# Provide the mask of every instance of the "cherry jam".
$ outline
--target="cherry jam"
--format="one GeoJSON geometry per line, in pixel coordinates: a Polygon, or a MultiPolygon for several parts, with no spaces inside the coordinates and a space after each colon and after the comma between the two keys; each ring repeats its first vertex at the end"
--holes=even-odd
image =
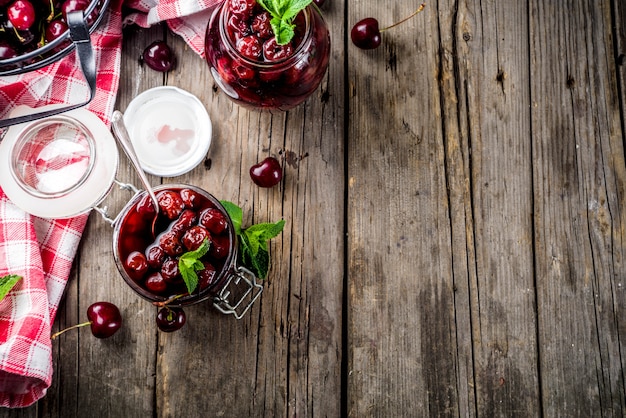
{"type": "Polygon", "coordinates": [[[219,290],[220,283],[235,257],[236,239],[231,220],[222,206],[213,196],[201,189],[192,186],[180,185],[166,185],[155,188],[155,192],[159,205],[159,213],[156,219],[154,237],[151,229],[156,216],[153,204],[147,193],[140,194],[130,201],[116,226],[113,243],[116,263],[125,280],[134,290],[147,299],[153,301],[162,301],[177,297],[174,305],[183,305],[199,301],[219,290]],[[184,254],[198,249],[206,239],[209,244],[209,251],[199,260],[205,268],[197,272],[198,286],[192,294],[188,294],[186,285],[179,269],[179,259],[184,254]]]}
{"type": "Polygon", "coordinates": [[[226,94],[235,102],[248,108],[286,110],[301,104],[316,90],[324,76],[329,62],[330,42],[329,31],[318,9],[309,5],[294,18],[294,37],[287,45],[277,45],[270,23],[271,15],[253,0],[230,0],[225,2],[214,11],[207,28],[205,55],[215,81],[226,94]]]}

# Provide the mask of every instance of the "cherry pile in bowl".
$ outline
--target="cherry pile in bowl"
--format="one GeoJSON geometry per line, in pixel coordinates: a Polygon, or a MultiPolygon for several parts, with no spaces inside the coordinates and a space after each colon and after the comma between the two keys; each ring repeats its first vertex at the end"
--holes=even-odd
{"type": "Polygon", "coordinates": [[[173,305],[182,305],[195,302],[218,286],[224,270],[230,265],[235,253],[235,236],[231,222],[221,204],[207,192],[191,186],[168,186],[164,189],[156,192],[160,212],[156,221],[155,236],[152,235],[152,225],[155,218],[155,213],[152,201],[147,194],[133,201],[122,216],[114,235],[114,251],[118,268],[129,285],[142,296],[154,302],[162,302],[177,296],[173,305]],[[209,251],[200,260],[205,268],[197,272],[198,280],[197,288],[190,296],[178,266],[180,257],[185,253],[198,249],[206,239],[209,243],[209,251]]]}
{"type": "MultiPolygon", "coordinates": [[[[49,1],[33,0],[0,0],[0,60],[8,60],[39,49],[54,41],[68,32],[68,27],[66,21],[67,14],[73,11],[88,11],[91,0],[53,0],[49,1]]],[[[96,14],[100,12],[98,3],[87,20],[88,24],[93,23],[96,14]]],[[[59,51],[70,43],[69,36],[66,42],[58,46],[59,51]]]]}

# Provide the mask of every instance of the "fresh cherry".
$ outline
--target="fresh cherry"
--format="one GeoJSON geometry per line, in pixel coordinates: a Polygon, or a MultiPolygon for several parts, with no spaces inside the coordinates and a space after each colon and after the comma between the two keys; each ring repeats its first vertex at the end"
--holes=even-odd
{"type": "Polygon", "coordinates": [[[314,2],[318,7],[322,7],[324,5],[325,1],[326,0],[313,0],[313,4],[314,2]]]}
{"type": "Polygon", "coordinates": [[[16,0],[8,6],[6,11],[9,20],[15,29],[22,31],[28,30],[34,24],[36,17],[35,8],[29,0],[16,0]]]}
{"type": "Polygon", "coordinates": [[[117,332],[122,327],[122,316],[117,306],[109,302],[95,302],[88,307],[87,312],[88,321],[72,326],[53,334],[50,339],[55,339],[60,335],[69,330],[89,325],[92,333],[96,338],[108,338],[117,332]]]}
{"type": "Polygon", "coordinates": [[[163,72],[169,72],[174,66],[176,61],[172,49],[163,41],[155,41],[145,48],[142,54],[142,61],[150,68],[156,71],[163,72]]]}
{"type": "Polygon", "coordinates": [[[359,48],[364,49],[374,49],[380,46],[382,38],[381,33],[385,31],[401,24],[419,13],[424,9],[425,5],[423,2],[416,11],[409,16],[394,24],[383,29],[379,29],[379,22],[374,18],[368,17],[357,22],[353,27],[350,34],[353,44],[359,48]]]}
{"type": "Polygon", "coordinates": [[[280,182],[283,174],[281,166],[278,160],[273,157],[268,157],[259,163],[254,165],[250,169],[250,176],[254,183],[261,187],[269,188],[274,186],[280,182]]]}
{"type": "Polygon", "coordinates": [[[46,26],[45,33],[45,38],[46,42],[51,42],[66,33],[68,27],[65,21],[59,18],[53,20],[46,26]]]}
{"type": "Polygon", "coordinates": [[[91,330],[93,335],[98,338],[108,338],[117,332],[122,325],[122,316],[117,306],[109,302],[96,302],[89,306],[87,312],[87,316],[90,321],[91,330]]]}
{"type": "Polygon", "coordinates": [[[9,59],[14,57],[18,55],[14,47],[10,45],[11,44],[3,40],[0,40],[0,60],[9,59]]]}
{"type": "Polygon", "coordinates": [[[183,309],[178,307],[172,307],[166,306],[158,310],[156,320],[157,326],[161,331],[166,332],[173,332],[183,327],[186,322],[186,315],[183,309]]]}

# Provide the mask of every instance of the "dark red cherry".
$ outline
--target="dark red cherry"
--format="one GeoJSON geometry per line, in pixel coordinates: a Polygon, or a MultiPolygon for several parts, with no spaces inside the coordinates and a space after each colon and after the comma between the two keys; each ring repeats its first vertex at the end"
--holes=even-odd
{"type": "Polygon", "coordinates": [[[142,252],[136,251],[132,251],[128,256],[126,262],[126,267],[133,279],[138,280],[142,278],[147,271],[149,266],[146,256],[142,252]]]}
{"type": "Polygon", "coordinates": [[[254,165],[250,169],[250,176],[254,183],[261,187],[269,188],[274,186],[282,180],[282,169],[278,160],[273,157],[268,157],[259,163],[254,165]]]}
{"type": "Polygon", "coordinates": [[[53,20],[46,26],[45,33],[45,38],[46,42],[51,42],[66,33],[68,27],[65,21],[61,17],[53,20]]]}
{"type": "Polygon", "coordinates": [[[122,316],[117,306],[109,302],[96,302],[89,306],[87,310],[87,316],[89,320],[92,333],[96,338],[108,338],[117,332],[122,325],[122,316]]]}
{"type": "Polygon", "coordinates": [[[250,26],[256,35],[261,38],[264,39],[270,38],[273,34],[271,23],[271,15],[266,11],[262,12],[254,17],[250,26]]]}
{"type": "Polygon", "coordinates": [[[251,16],[253,12],[256,1],[254,0],[228,0],[228,6],[231,12],[238,15],[242,15],[246,17],[246,18],[251,16]]]}
{"type": "Polygon", "coordinates": [[[10,43],[3,40],[0,40],[0,60],[9,59],[14,57],[17,56],[17,52],[14,47],[10,45],[10,43]]]}
{"type": "Polygon", "coordinates": [[[150,68],[156,71],[163,72],[168,72],[175,66],[175,57],[170,47],[163,41],[155,41],[145,48],[142,54],[142,61],[150,68]]]}
{"type": "Polygon", "coordinates": [[[183,309],[179,307],[171,307],[165,306],[158,311],[156,319],[157,326],[161,331],[166,332],[173,332],[183,327],[186,322],[186,315],[183,309]]]}
{"type": "Polygon", "coordinates": [[[28,30],[34,23],[36,19],[36,15],[35,10],[32,4],[29,0],[16,0],[8,6],[6,11],[8,19],[15,29],[22,31],[28,30]]]}
{"type": "Polygon", "coordinates": [[[147,289],[154,294],[159,294],[164,292],[167,288],[167,283],[159,271],[151,274],[146,278],[145,285],[146,289],[147,289]]]}
{"type": "Polygon", "coordinates": [[[379,29],[379,24],[377,20],[373,18],[365,18],[355,24],[351,31],[351,39],[354,45],[362,49],[376,49],[381,43],[381,33],[379,29]]]}
{"type": "Polygon", "coordinates": [[[201,198],[199,194],[193,190],[189,189],[181,189],[180,194],[181,198],[186,208],[190,209],[194,209],[198,205],[201,200],[201,198]]]}
{"type": "Polygon", "coordinates": [[[189,251],[193,251],[199,248],[206,239],[210,244],[212,240],[208,230],[204,226],[196,225],[188,229],[181,238],[181,242],[185,248],[189,251]]]}
{"type": "Polygon", "coordinates": [[[313,0],[313,4],[314,2],[318,7],[322,7],[324,5],[325,1],[326,0],[313,0]]]}
{"type": "Polygon", "coordinates": [[[351,39],[354,45],[362,49],[376,49],[381,43],[381,32],[385,31],[401,24],[410,19],[419,13],[424,9],[425,5],[423,2],[417,10],[407,17],[383,29],[379,29],[379,22],[374,18],[366,18],[361,20],[354,25],[351,31],[351,39]]]}
{"type": "Polygon", "coordinates": [[[273,37],[264,42],[263,47],[263,55],[266,61],[273,62],[285,59],[294,54],[294,50],[290,44],[280,45],[278,44],[275,37],[273,37]]]}
{"type": "Polygon", "coordinates": [[[240,54],[247,58],[254,60],[258,60],[261,56],[263,49],[259,38],[253,35],[249,35],[238,40],[236,46],[240,54]]]}
{"type": "Polygon", "coordinates": [[[212,233],[217,235],[222,234],[226,230],[228,226],[228,222],[224,214],[219,210],[215,208],[209,208],[201,212],[199,219],[199,223],[208,229],[212,233]]]}
{"type": "Polygon", "coordinates": [[[183,210],[185,205],[179,193],[169,190],[161,192],[157,195],[157,201],[161,210],[171,221],[179,217],[183,210]]]}
{"type": "Polygon", "coordinates": [[[198,280],[198,285],[201,291],[202,290],[210,286],[214,281],[216,274],[216,269],[211,263],[207,262],[203,262],[204,267],[205,268],[197,272],[198,280]]]}

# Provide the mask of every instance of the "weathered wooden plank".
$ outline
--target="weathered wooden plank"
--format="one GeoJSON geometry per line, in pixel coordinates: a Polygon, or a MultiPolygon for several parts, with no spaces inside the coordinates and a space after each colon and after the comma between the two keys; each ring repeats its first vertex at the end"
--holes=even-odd
{"type": "MultiPolygon", "coordinates": [[[[348,155],[348,416],[458,415],[456,336],[449,197],[446,185],[445,152],[442,134],[440,95],[438,80],[438,11],[435,4],[429,4],[421,15],[383,34],[383,44],[374,51],[359,51],[350,42],[347,46],[349,86],[348,155]]],[[[410,14],[418,6],[402,2],[370,2],[351,2],[348,12],[349,26],[367,16],[377,17],[382,28],[410,14]]]]}
{"type": "Polygon", "coordinates": [[[474,263],[470,276],[470,290],[476,407],[478,416],[535,416],[540,412],[538,374],[532,242],[532,161],[530,137],[528,46],[527,6],[522,2],[467,2],[458,9],[457,34],[460,103],[467,103],[467,140],[470,198],[466,208],[472,215],[470,258],[474,263]]]}
{"type": "Polygon", "coordinates": [[[570,416],[623,416],[626,412],[626,403],[623,367],[625,363],[623,338],[625,301],[623,279],[625,274],[624,255],[626,249],[624,227],[624,182],[626,178],[622,132],[611,26],[613,19],[609,2],[573,1],[559,4],[531,1],[531,57],[532,121],[534,168],[535,233],[540,359],[544,411],[548,415],[562,414],[570,416]]]}
{"type": "MultiPolygon", "coordinates": [[[[210,169],[200,167],[181,179],[205,188],[220,198],[233,201],[244,208],[244,224],[273,221],[283,218],[287,221],[284,233],[271,242],[273,265],[261,300],[241,322],[219,314],[208,305],[188,308],[188,325],[176,334],[158,336],[156,411],[161,416],[199,416],[209,411],[216,416],[335,416],[340,412],[341,392],[341,353],[343,265],[344,171],[342,102],[343,61],[340,53],[333,57],[330,71],[321,88],[302,106],[289,112],[272,114],[246,110],[231,103],[213,82],[207,66],[178,40],[171,40],[188,71],[181,69],[170,74],[166,82],[193,92],[205,103],[214,122],[214,141],[209,153],[210,169]],[[260,189],[250,181],[248,167],[268,155],[284,158],[284,180],[278,188],[260,189]]],[[[341,39],[342,25],[335,23],[331,37],[341,39]]],[[[327,16],[330,21],[341,22],[341,14],[327,16]]]]}

